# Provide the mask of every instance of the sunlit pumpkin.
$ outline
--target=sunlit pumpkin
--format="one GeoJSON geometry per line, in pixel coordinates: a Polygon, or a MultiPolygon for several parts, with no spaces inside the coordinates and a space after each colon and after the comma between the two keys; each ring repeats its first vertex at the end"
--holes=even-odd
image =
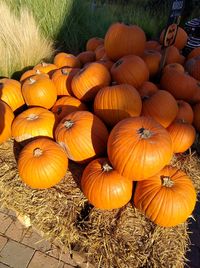
{"type": "Polygon", "coordinates": [[[80,68],[81,66],[81,64],[78,58],[75,56],[74,55],[62,52],[58,53],[54,58],[54,63],[57,67],[58,68],[67,67],[76,68],[80,68]]]}
{"type": "Polygon", "coordinates": [[[0,144],[1,144],[6,141],[10,138],[11,138],[11,125],[14,118],[14,115],[12,110],[6,103],[1,100],[0,101],[0,113],[1,117],[0,122],[0,144]]]}

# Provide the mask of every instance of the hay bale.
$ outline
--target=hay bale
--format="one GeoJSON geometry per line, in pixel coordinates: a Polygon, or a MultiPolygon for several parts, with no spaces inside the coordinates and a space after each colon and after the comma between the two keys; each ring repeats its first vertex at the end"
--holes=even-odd
{"type": "MultiPolygon", "coordinates": [[[[84,266],[91,262],[97,267],[109,268],[116,267],[184,267],[185,257],[185,253],[189,243],[188,228],[187,223],[181,224],[172,228],[166,228],[157,226],[150,221],[139,211],[133,207],[130,203],[120,209],[109,211],[102,211],[95,208],[88,204],[79,187],[80,178],[84,167],[70,162],[70,169],[63,180],[56,186],[46,190],[33,190],[23,184],[19,178],[16,166],[16,161],[20,148],[16,143],[10,141],[0,146],[0,202],[10,208],[14,209],[22,215],[29,217],[32,225],[44,233],[45,238],[58,243],[63,248],[70,248],[75,255],[76,251],[85,256],[84,266]]],[[[172,164],[182,169],[191,177],[194,182],[197,192],[200,192],[200,160],[195,153],[176,155],[173,159],[172,164]]]]}

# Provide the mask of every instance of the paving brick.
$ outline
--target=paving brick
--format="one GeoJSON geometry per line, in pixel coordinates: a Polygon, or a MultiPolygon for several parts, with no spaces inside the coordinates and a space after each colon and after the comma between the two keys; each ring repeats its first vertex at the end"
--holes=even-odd
{"type": "Polygon", "coordinates": [[[35,251],[32,249],[15,241],[9,240],[1,252],[0,257],[0,262],[15,268],[26,268],[32,257],[35,251]]]}
{"type": "Polygon", "coordinates": [[[5,235],[14,240],[20,242],[23,238],[25,234],[25,232],[28,230],[17,220],[15,221],[13,221],[5,233],[5,235]]]}
{"type": "Polygon", "coordinates": [[[63,251],[54,245],[52,245],[52,247],[48,254],[51,256],[60,260],[67,264],[71,265],[73,267],[77,265],[77,264],[71,257],[69,252],[68,251],[66,252],[63,251]]]}
{"type": "Polygon", "coordinates": [[[45,240],[37,233],[31,228],[25,233],[25,234],[21,242],[22,243],[28,246],[40,251],[45,252],[49,251],[51,248],[51,244],[50,242],[45,240]]]}
{"type": "Polygon", "coordinates": [[[1,212],[0,213],[0,233],[5,233],[5,232],[13,221],[12,218],[5,214],[1,212]]]}
{"type": "Polygon", "coordinates": [[[60,262],[56,259],[52,257],[48,256],[48,255],[38,251],[36,251],[27,268],[63,268],[63,262],[60,262]]]}
{"type": "Polygon", "coordinates": [[[8,240],[6,237],[0,235],[0,252],[6,244],[8,240]]]}

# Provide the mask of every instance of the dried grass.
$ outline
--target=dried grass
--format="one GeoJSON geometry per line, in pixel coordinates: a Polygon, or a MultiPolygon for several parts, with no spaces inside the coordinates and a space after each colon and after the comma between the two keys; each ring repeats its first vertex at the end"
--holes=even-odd
{"type": "Polygon", "coordinates": [[[6,76],[10,77],[15,71],[21,71],[24,67],[31,66],[35,65],[43,59],[47,59],[51,57],[53,53],[52,41],[50,41],[42,36],[40,32],[39,28],[30,11],[25,8],[21,8],[19,16],[16,16],[9,8],[5,3],[0,3],[0,15],[1,19],[0,28],[0,55],[1,53],[0,62],[0,76],[6,76]]]}

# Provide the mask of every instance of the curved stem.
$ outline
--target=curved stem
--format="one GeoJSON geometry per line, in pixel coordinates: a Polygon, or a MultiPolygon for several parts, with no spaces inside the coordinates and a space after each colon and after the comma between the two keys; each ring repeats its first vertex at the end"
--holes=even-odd
{"type": "Polygon", "coordinates": [[[109,165],[109,164],[105,162],[102,167],[102,168],[104,172],[108,172],[114,169],[109,165]]]}
{"type": "Polygon", "coordinates": [[[36,157],[38,157],[42,155],[43,153],[42,149],[39,148],[35,148],[33,152],[33,156],[36,157]]]}
{"type": "Polygon", "coordinates": [[[69,119],[64,122],[64,126],[68,129],[70,129],[74,124],[74,122],[70,119],[69,119]]]}
{"type": "Polygon", "coordinates": [[[174,183],[170,178],[169,176],[161,176],[162,184],[162,186],[170,188],[174,185],[174,183]]]}
{"type": "Polygon", "coordinates": [[[140,134],[140,138],[145,139],[147,139],[151,137],[153,133],[149,130],[142,127],[142,129],[141,127],[138,131],[138,134],[140,134]]]}

